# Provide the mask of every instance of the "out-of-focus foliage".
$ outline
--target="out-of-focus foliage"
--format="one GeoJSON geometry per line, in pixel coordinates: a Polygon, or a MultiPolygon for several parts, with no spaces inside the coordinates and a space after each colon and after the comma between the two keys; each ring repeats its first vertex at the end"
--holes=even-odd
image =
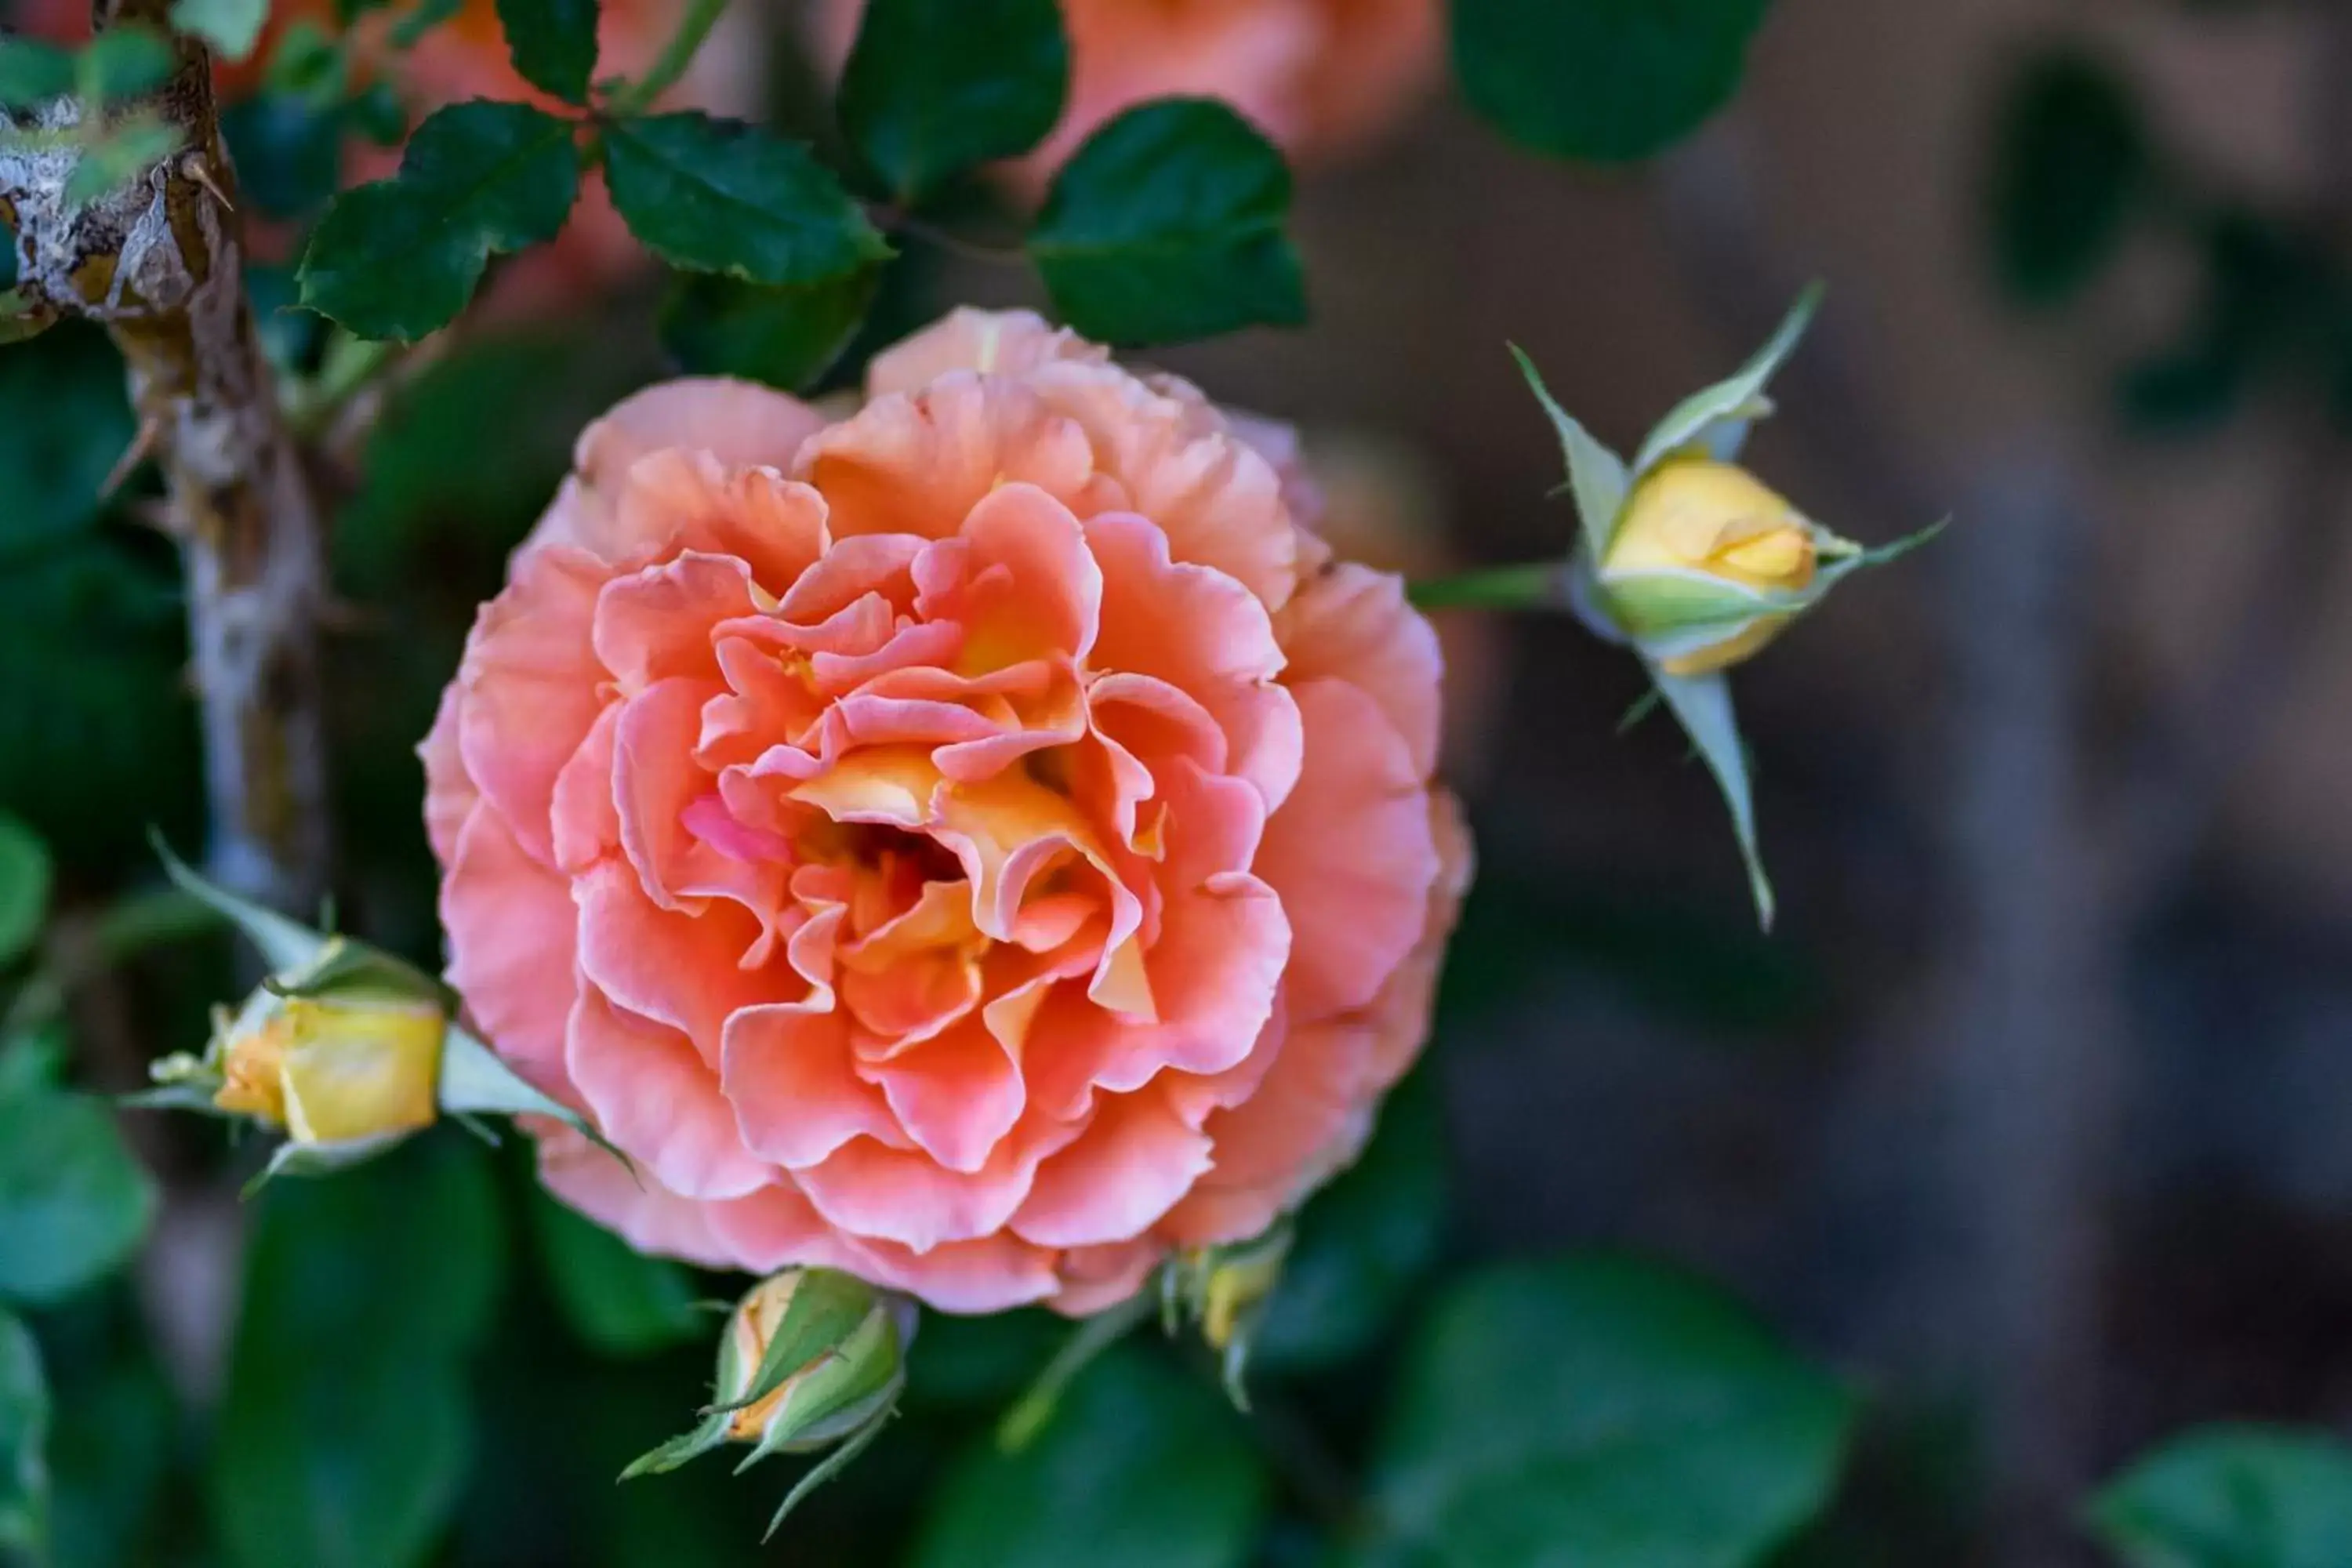
{"type": "Polygon", "coordinates": [[[1044,140],[1060,116],[1068,88],[1068,49],[1056,0],[872,0],[840,88],[842,130],[900,201],[918,202],[947,180],[981,163],[1025,153],[1044,140]]]}
{"type": "Polygon", "coordinates": [[[716,1319],[697,1310],[697,1297],[687,1272],[676,1265],[637,1254],[619,1238],[551,1199],[541,1195],[530,1204],[533,1236],[552,1291],[573,1331],[590,1347],[615,1356],[635,1355],[690,1341],[707,1333],[716,1319]]]}
{"type": "Polygon", "coordinates": [[[1471,102],[1509,137],[1540,152],[1568,158],[1613,163],[1650,156],[1687,134],[1725,102],[1738,87],[1750,39],[1769,10],[1771,0],[1453,0],[1453,53],[1461,85],[1471,102]]]}
{"type": "Polygon", "coordinates": [[[935,1497],[910,1561],[914,1568],[958,1568],[984,1563],[1002,1568],[1060,1568],[1116,1562],[1125,1568],[1239,1568],[1247,1562],[1265,1501],[1268,1479],[1236,1416],[1205,1378],[1186,1378],[1139,1352],[1119,1350],[1104,1356],[1069,1387],[1045,1429],[1020,1453],[1005,1455],[984,1438],[957,1462],[935,1497]]]}
{"type": "Polygon", "coordinates": [[[1825,1506],[1837,1482],[1853,1417],[1851,1399],[1832,1382],[1794,1359],[1746,1315],[1688,1281],[1651,1265],[1612,1257],[1497,1266],[1458,1282],[1418,1333],[1376,1460],[1372,1495],[1388,1529],[1356,1559],[1364,1563],[1576,1562],[1580,1568],[1654,1568],[1757,1563],[1825,1506]]]}
{"type": "Polygon", "coordinates": [[[2095,57],[2068,50],[2032,62],[2014,83],[2002,114],[1993,171],[1996,255],[2003,284],[2019,301],[2040,306],[2058,305],[2074,297],[2115,256],[2136,208],[2148,193],[2153,151],[2138,102],[2127,85],[2095,57]]]}
{"type": "Polygon", "coordinates": [[[121,1264],[143,1236],[155,1205],[154,1188],[124,1147],[111,1113],[95,1100],[36,1083],[17,1085],[0,1099],[0,1300],[35,1307],[61,1302],[121,1264]]]}
{"type": "Polygon", "coordinates": [[[1059,311],[1080,333],[1113,342],[1157,342],[1213,335],[1255,322],[1301,325],[1307,310],[1300,264],[1284,232],[1291,195],[1290,173],[1278,153],[1233,110],[1206,100],[1149,103],[1115,119],[1091,136],[1057,174],[1028,247],[1059,311]]]}
{"type": "Polygon", "coordinates": [[[49,1416],[48,1399],[35,1341],[19,1320],[0,1309],[0,1562],[17,1554],[27,1556],[40,1549],[47,1535],[48,1487],[45,1452],[49,1416]]]}
{"type": "Polygon", "coordinates": [[[2220,1427],[2191,1432],[2137,1463],[2096,1495],[2086,1512],[2088,1526],[2126,1568],[2327,1568],[2352,1561],[2352,1450],[2338,1438],[2318,1433],[2253,1427],[2220,1427]]]}

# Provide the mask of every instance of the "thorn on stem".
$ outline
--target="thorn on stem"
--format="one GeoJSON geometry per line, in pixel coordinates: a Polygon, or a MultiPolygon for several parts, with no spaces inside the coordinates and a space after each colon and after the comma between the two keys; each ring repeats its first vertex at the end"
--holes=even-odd
{"type": "Polygon", "coordinates": [[[130,444],[117,460],[102,483],[100,493],[101,500],[112,498],[140,465],[155,454],[161,444],[163,434],[162,421],[151,414],[142,416],[138,429],[130,444]]]}
{"type": "Polygon", "coordinates": [[[189,152],[181,160],[180,174],[203,189],[227,212],[236,213],[235,205],[216,180],[205,156],[200,152],[189,152]]]}

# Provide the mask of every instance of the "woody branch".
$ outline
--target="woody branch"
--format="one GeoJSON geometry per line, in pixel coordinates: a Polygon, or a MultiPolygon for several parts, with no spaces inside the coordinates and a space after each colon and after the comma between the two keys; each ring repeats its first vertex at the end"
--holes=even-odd
{"type": "MultiPolygon", "coordinates": [[[[0,220],[14,230],[19,309],[13,336],[71,318],[101,324],[125,357],[142,451],[159,459],[167,485],[167,523],[185,557],[193,675],[201,703],[211,825],[210,866],[219,882],[281,907],[309,912],[324,887],[328,837],[317,632],[323,579],[320,506],[286,421],[242,285],[241,241],[231,167],[220,136],[208,53],[197,40],[179,36],[171,77],[149,96],[101,110],[64,97],[12,118],[12,134],[0,139],[0,220]],[[68,191],[89,115],[154,114],[177,132],[177,150],[108,194],[77,205],[68,191]]],[[[97,27],[135,23],[168,32],[170,0],[96,0],[97,27]]]]}

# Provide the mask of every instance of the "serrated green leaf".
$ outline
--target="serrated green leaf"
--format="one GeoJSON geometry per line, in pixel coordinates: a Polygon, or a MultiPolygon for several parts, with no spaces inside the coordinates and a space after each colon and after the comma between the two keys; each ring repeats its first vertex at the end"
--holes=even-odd
{"type": "Polygon", "coordinates": [[[1012,157],[1034,148],[1060,120],[1068,86],[1069,49],[1056,0],[869,0],[842,81],[838,111],[845,134],[901,201],[917,202],[951,176],[984,163],[1012,157]]]}
{"type": "Polygon", "coordinates": [[[1290,173],[1278,150],[1229,106],[1208,100],[1164,100],[1130,110],[1097,131],[1058,172],[1027,247],[1056,306],[1075,328],[1089,336],[1120,342],[1150,343],[1201,338],[1254,324],[1299,325],[1307,318],[1300,261],[1285,231],[1291,198],[1290,173]]]}
{"type": "Polygon", "coordinates": [[[525,80],[564,101],[585,105],[598,55],[599,0],[497,0],[497,10],[515,68],[525,80]]]}
{"type": "Polygon", "coordinates": [[[0,108],[27,109],[72,90],[75,81],[75,57],[71,51],[46,42],[16,37],[0,37],[0,108]]]}
{"type": "Polygon", "coordinates": [[[1736,458],[1748,425],[1770,406],[1765,396],[1770,382],[1801,342],[1819,310],[1826,290],[1818,282],[1805,289],[1772,336],[1733,376],[1691,395],[1675,406],[1647,437],[1633,467],[1635,482],[1654,467],[1688,447],[1705,445],[1718,461],[1736,458]]]}
{"type": "Polygon", "coordinates": [[[770,287],[709,273],[679,273],[674,277],[659,319],[661,341],[687,374],[752,379],[791,392],[807,391],[835,364],[863,326],[880,283],[882,268],[867,268],[813,285],[770,287]]]}
{"type": "Polygon", "coordinates": [[[1999,279],[2011,297],[2029,306],[2055,306],[2076,295],[2116,256],[2133,216],[2153,192],[2154,153],[2144,113],[2129,86],[2109,65],[2070,47],[2032,61],[2011,86],[2000,109],[1990,188],[1992,253],[1999,279]]]}
{"type": "Polygon", "coordinates": [[[509,253],[556,237],[574,204],[580,181],[571,123],[525,104],[477,100],[439,110],[416,128],[395,178],[357,187],[337,197],[318,226],[301,263],[302,302],[363,337],[412,341],[449,322],[470,300],[491,253],[509,253]]]}
{"type": "Polygon", "coordinates": [[[0,812],[0,966],[9,965],[30,951],[38,940],[46,918],[52,875],[51,858],[42,840],[19,820],[0,812]]]}
{"type": "Polygon", "coordinates": [[[46,1453],[50,1410],[38,1350],[28,1329],[17,1319],[0,1309],[0,1562],[16,1562],[18,1554],[37,1563],[46,1555],[49,1491],[46,1453]]]}
{"type": "Polygon", "coordinates": [[[1653,682],[1714,778],[1728,810],[1761,925],[1769,931],[1775,918],[1776,898],[1761,860],[1745,744],[1738,731],[1727,679],[1721,674],[1680,678],[1652,667],[1653,682]]]}
{"type": "Polygon", "coordinates": [[[102,1102],[79,1094],[37,1091],[0,1101],[0,1300],[44,1306],[70,1297],[126,1261],[144,1237],[157,1205],[154,1185],[126,1148],[113,1116],[102,1102]]]}
{"type": "Polygon", "coordinates": [[[1237,1416],[1205,1382],[1179,1373],[1140,1349],[1120,1348],[1102,1356],[1073,1383],[1034,1442],[1009,1456],[983,1439],[969,1448],[932,1496],[909,1563],[912,1568],[1240,1568],[1250,1560],[1268,1497],[1268,1480],[1237,1416]]]}
{"type": "Polygon", "coordinates": [[[1346,1560],[1362,1565],[1441,1561],[1501,1568],[1570,1563],[1577,1568],[1754,1568],[1828,1503],[1843,1464],[1853,1416],[1850,1399],[1828,1378],[1798,1361],[1744,1313],[1706,1288],[1665,1269],[1627,1258],[1587,1257],[1496,1266],[1459,1280],[1413,1344],[1373,1462],[1372,1497],[1389,1530],[1346,1560]]]}
{"type": "Polygon", "coordinates": [[[204,39],[220,58],[240,62],[252,54],[269,15],[269,0],[173,0],[172,17],[174,28],[204,39]]]}
{"type": "Polygon", "coordinates": [[[611,1356],[635,1356],[690,1341],[706,1334],[716,1319],[697,1310],[698,1298],[689,1276],[676,1263],[638,1254],[623,1240],[541,1193],[530,1199],[534,1236],[553,1296],[576,1335],[593,1349],[611,1356]]]}
{"type": "Polygon", "coordinates": [[[1613,163],[1646,158],[1694,130],[1731,97],[1739,81],[1749,41],[1768,13],[1771,0],[1454,0],[1452,9],[1453,54],[1457,76],[1470,102],[1508,137],[1541,153],[1585,161],[1613,163]]]}
{"type": "Polygon", "coordinates": [[[1580,532],[1588,558],[1596,562],[1605,552],[1630,489],[1630,478],[1622,458],[1596,439],[1558,403],[1529,357],[1513,344],[1510,351],[1560,440],[1568,470],[1569,486],[1579,514],[1580,532]]]}
{"type": "Polygon", "coordinates": [[[843,277],[889,257],[890,247],[834,175],[806,149],[755,126],[690,111],[623,120],[605,129],[606,171],[614,205],[640,241],[671,266],[772,285],[811,284],[843,277]]]}
{"type": "Polygon", "coordinates": [[[2249,1426],[2219,1426],[2187,1435],[2141,1460],[2097,1493],[2085,1513],[2088,1529],[2129,1568],[2332,1568],[2352,1562],[2352,1447],[2325,1432],[2249,1426]]]}

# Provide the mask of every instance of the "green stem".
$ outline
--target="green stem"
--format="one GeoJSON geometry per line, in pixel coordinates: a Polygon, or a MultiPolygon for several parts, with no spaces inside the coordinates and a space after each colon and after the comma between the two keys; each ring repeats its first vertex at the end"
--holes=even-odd
{"type": "Polygon", "coordinates": [[[1567,563],[1557,560],[1492,569],[1409,584],[1408,596],[1414,605],[1424,610],[1462,607],[1490,608],[1558,608],[1566,605],[1567,563]]]}
{"type": "Polygon", "coordinates": [[[729,0],[691,0],[677,26],[646,75],[618,89],[608,100],[609,112],[624,118],[643,113],[684,76],[695,57],[725,10],[729,0]]]}
{"type": "Polygon", "coordinates": [[[1027,1447],[1051,1418],[1066,1386],[1102,1352],[1145,1320],[1158,1303],[1158,1291],[1146,1289],[1115,1307],[1085,1321],[1072,1333],[1029,1389],[999,1424],[995,1438],[1001,1450],[1013,1454],[1027,1447]]]}

